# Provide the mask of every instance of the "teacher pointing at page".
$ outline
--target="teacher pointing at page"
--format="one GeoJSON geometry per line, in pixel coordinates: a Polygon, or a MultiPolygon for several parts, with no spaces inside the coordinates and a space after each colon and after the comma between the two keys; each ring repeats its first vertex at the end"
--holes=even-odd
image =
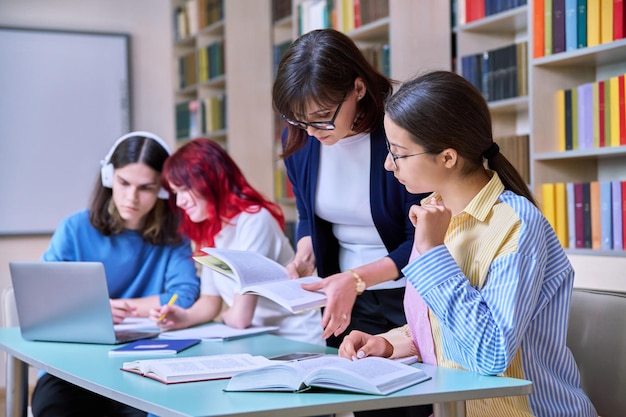
{"type": "MultiPolygon", "coordinates": [[[[273,105],[287,123],[283,136],[283,157],[290,182],[293,186],[298,212],[297,245],[294,259],[286,266],[293,277],[312,275],[316,271],[324,279],[319,283],[303,286],[309,290],[323,290],[329,298],[321,320],[328,346],[338,347],[344,336],[352,330],[380,333],[406,323],[403,307],[405,280],[400,271],[408,262],[413,240],[413,228],[408,217],[409,208],[424,196],[410,194],[383,166],[388,153],[383,125],[383,102],[392,92],[391,81],[372,67],[352,40],[340,32],[330,29],[308,32],[291,44],[280,61],[273,89],[273,105]]],[[[415,415],[401,413],[389,410],[389,415],[415,415]]],[[[384,415],[380,410],[374,415],[384,415]]]]}

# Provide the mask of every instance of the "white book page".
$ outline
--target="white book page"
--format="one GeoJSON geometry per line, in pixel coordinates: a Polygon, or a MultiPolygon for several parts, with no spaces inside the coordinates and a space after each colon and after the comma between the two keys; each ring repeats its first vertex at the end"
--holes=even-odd
{"type": "Polygon", "coordinates": [[[270,360],[261,356],[253,356],[249,354],[226,354],[222,355],[213,355],[190,357],[148,360],[143,360],[124,363],[122,369],[138,369],[145,372],[151,372],[163,378],[170,376],[190,376],[201,375],[222,374],[226,372],[240,372],[257,368],[271,364],[270,360]]]}
{"type": "Polygon", "coordinates": [[[248,286],[260,283],[275,281],[284,281],[289,280],[289,275],[285,267],[274,261],[256,252],[231,250],[211,248],[202,248],[203,251],[218,258],[228,265],[233,272],[239,277],[242,289],[248,286]]]}
{"type": "Polygon", "coordinates": [[[324,306],[326,303],[326,295],[320,291],[307,291],[300,286],[304,283],[310,283],[319,281],[323,278],[315,277],[305,277],[291,280],[272,282],[259,285],[254,285],[246,287],[244,292],[258,294],[272,300],[287,309],[293,312],[297,312],[313,308],[324,306]]]}

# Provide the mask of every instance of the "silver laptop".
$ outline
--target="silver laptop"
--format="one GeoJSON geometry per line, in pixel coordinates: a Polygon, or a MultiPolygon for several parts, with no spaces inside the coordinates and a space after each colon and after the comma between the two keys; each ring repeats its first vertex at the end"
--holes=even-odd
{"type": "Polygon", "coordinates": [[[96,262],[9,262],[18,316],[22,337],[29,340],[110,344],[116,344],[157,336],[158,332],[140,331],[116,331],[113,322],[104,267],[102,263],[96,262]]]}

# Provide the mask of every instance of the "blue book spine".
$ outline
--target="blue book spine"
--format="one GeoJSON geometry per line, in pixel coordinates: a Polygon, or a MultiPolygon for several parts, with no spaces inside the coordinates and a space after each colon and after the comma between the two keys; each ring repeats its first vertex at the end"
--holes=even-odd
{"type": "Polygon", "coordinates": [[[577,0],[565,0],[565,41],[566,51],[574,50],[578,48],[577,11],[577,0]]]}
{"type": "Polygon", "coordinates": [[[612,191],[612,210],[613,232],[613,250],[623,250],[623,214],[621,181],[617,180],[611,181],[612,191]]]}
{"type": "Polygon", "coordinates": [[[612,212],[612,186],[611,181],[600,181],[600,209],[601,231],[601,249],[606,250],[613,249],[613,235],[612,212]]]}

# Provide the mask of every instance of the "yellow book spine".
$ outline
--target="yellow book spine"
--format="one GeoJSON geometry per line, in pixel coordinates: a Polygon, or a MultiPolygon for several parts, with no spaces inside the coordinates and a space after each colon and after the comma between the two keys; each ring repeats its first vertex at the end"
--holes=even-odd
{"type": "Polygon", "coordinates": [[[554,188],[555,190],[555,225],[556,223],[555,231],[561,244],[564,248],[568,248],[568,228],[567,205],[567,199],[565,183],[556,183],[554,188]]]}
{"type": "Polygon", "coordinates": [[[541,185],[542,191],[542,210],[544,215],[553,228],[556,230],[555,191],[555,184],[551,183],[545,183],[541,185]]]}
{"type": "Polygon", "coordinates": [[[610,117],[610,141],[607,140],[607,143],[611,146],[620,146],[620,122],[619,93],[619,77],[614,77],[609,80],[610,100],[610,107],[609,111],[610,117]]]}
{"type": "Polygon", "coordinates": [[[557,90],[557,113],[558,127],[557,131],[558,145],[558,151],[566,151],[565,124],[566,124],[565,117],[565,90],[557,90]]]}
{"type": "Polygon", "coordinates": [[[600,0],[593,0],[587,2],[587,46],[590,47],[595,46],[600,44],[600,0]]]}
{"type": "MultiPolygon", "coordinates": [[[[613,41],[613,4],[614,0],[600,0],[600,43],[608,43],[613,41]]],[[[593,1],[587,3],[594,2],[593,1]]]]}

